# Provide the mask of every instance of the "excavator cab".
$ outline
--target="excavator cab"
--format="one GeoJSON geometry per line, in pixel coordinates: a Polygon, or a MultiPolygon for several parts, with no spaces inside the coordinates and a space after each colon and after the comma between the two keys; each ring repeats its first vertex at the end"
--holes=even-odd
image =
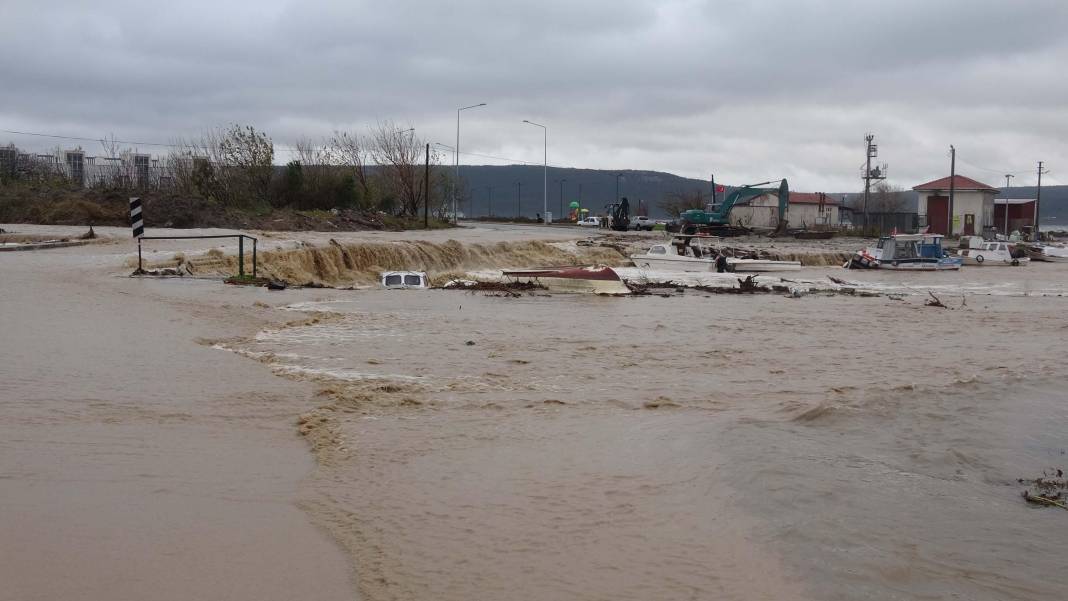
{"type": "Polygon", "coordinates": [[[611,229],[618,231],[627,231],[630,225],[629,210],[629,200],[624,196],[619,203],[611,203],[605,206],[611,219],[611,229]]]}

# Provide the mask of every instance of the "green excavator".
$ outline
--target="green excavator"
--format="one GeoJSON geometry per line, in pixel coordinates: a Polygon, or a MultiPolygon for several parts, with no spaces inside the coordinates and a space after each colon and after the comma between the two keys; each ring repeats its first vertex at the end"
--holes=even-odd
{"type": "Polygon", "coordinates": [[[724,201],[717,206],[710,206],[703,210],[693,209],[685,211],[680,215],[677,228],[679,233],[689,234],[734,235],[749,232],[748,228],[730,225],[730,214],[735,205],[741,201],[755,198],[768,194],[775,194],[778,198],[778,222],[776,231],[786,230],[786,214],[789,202],[789,190],[787,180],[781,179],[778,188],[763,188],[759,187],[776,181],[774,180],[739,187],[729,194],[724,201]]]}

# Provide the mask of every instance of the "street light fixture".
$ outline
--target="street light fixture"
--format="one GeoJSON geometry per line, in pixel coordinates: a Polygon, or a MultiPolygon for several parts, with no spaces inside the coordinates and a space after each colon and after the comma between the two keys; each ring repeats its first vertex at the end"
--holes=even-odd
{"type": "Polygon", "coordinates": [[[543,129],[544,136],[543,159],[543,213],[548,223],[547,198],[547,126],[543,125],[527,120],[523,120],[523,123],[525,123],[539,127],[543,129]]]}
{"type": "Polygon", "coordinates": [[[486,103],[481,103],[473,105],[457,108],[457,115],[456,141],[455,150],[455,176],[456,182],[453,188],[453,209],[454,223],[458,223],[457,202],[457,196],[456,192],[459,185],[459,159],[460,137],[460,115],[461,111],[479,107],[486,106],[486,103]]]}

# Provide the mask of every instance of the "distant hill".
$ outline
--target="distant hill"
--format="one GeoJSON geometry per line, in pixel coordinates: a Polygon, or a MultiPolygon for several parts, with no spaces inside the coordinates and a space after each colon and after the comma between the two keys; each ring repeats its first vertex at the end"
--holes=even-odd
{"type": "MultiPolygon", "coordinates": [[[[664,172],[644,170],[628,170],[616,171],[549,167],[548,172],[548,210],[558,216],[561,206],[561,179],[566,180],[563,185],[563,206],[565,213],[570,202],[575,201],[595,212],[601,212],[606,204],[616,199],[616,176],[620,173],[619,195],[629,198],[633,211],[640,199],[648,215],[656,218],[668,217],[659,203],[673,192],[700,192],[711,198],[711,181],[687,178],[664,172]]],[[[459,210],[469,216],[514,216],[518,213],[529,218],[543,211],[543,167],[530,165],[483,166],[461,166],[461,176],[467,184],[467,192],[459,210]]],[[[1068,186],[1044,186],[1042,190],[1042,207],[1043,223],[1068,225],[1068,186]]],[[[1006,188],[1000,196],[1011,198],[1035,198],[1034,186],[1006,188]]],[[[853,205],[863,196],[858,192],[827,193],[837,200],[853,205]]],[[[907,210],[916,211],[917,194],[908,189],[904,194],[907,210]]],[[[730,190],[734,186],[752,182],[716,182],[730,190]]]]}
{"type": "MultiPolygon", "coordinates": [[[[667,216],[659,205],[661,200],[671,193],[699,191],[710,196],[711,186],[709,181],[681,177],[673,174],[655,171],[630,170],[614,171],[549,167],[548,172],[548,207],[554,216],[559,215],[561,206],[561,180],[566,180],[563,184],[563,208],[566,213],[570,202],[575,201],[597,213],[603,212],[605,205],[616,200],[617,174],[621,174],[619,181],[619,195],[629,199],[633,211],[640,199],[650,216],[661,217],[667,216]]],[[[543,168],[539,166],[521,165],[502,166],[461,166],[461,177],[467,183],[465,199],[459,210],[469,216],[495,215],[508,216],[520,215],[531,217],[543,212],[543,168]]]]}
{"type": "MultiPolygon", "coordinates": [[[[1068,229],[1068,186],[1060,185],[1058,186],[1043,186],[1040,210],[1041,214],[1041,222],[1043,226],[1062,226],[1068,229]]],[[[1033,185],[1032,186],[1018,187],[1005,188],[999,196],[1009,198],[1035,198],[1037,190],[1033,185]]]]}

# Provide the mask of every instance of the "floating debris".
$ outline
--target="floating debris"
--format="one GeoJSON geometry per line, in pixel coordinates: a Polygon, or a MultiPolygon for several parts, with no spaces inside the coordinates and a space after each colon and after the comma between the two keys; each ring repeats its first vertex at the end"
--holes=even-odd
{"type": "Polygon", "coordinates": [[[473,292],[483,292],[494,293],[499,296],[519,297],[524,293],[532,294],[537,291],[545,291],[546,287],[537,283],[529,281],[525,282],[518,281],[502,282],[486,282],[466,280],[453,280],[441,287],[448,290],[461,290],[473,292]]]}
{"type": "Polygon", "coordinates": [[[1054,469],[1051,474],[1043,470],[1043,475],[1032,480],[1018,479],[1018,483],[1027,485],[1030,487],[1021,492],[1021,496],[1028,502],[1037,505],[1059,507],[1068,511],[1068,481],[1064,477],[1063,469],[1054,469]]]}

